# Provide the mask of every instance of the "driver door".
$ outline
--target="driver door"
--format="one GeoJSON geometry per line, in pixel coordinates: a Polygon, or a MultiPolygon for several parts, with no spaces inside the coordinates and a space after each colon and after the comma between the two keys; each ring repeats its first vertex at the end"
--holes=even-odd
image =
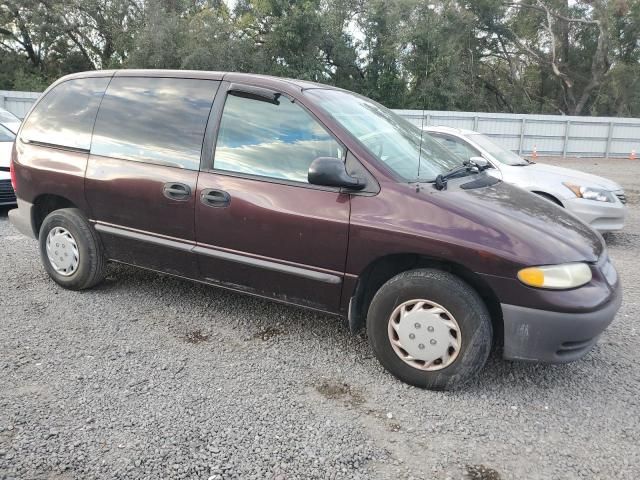
{"type": "Polygon", "coordinates": [[[217,109],[222,109],[212,163],[198,177],[196,213],[196,245],[200,275],[203,280],[233,289],[333,312],[338,311],[346,259],[350,205],[349,195],[334,188],[311,185],[307,181],[308,167],[319,156],[345,157],[345,150],[304,107],[286,97],[262,92],[255,87],[223,84],[227,91],[221,91],[216,99],[217,109]]]}

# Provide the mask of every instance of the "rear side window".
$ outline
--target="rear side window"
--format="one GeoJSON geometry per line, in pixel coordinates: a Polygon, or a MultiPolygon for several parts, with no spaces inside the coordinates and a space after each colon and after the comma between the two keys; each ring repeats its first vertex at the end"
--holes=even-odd
{"type": "Polygon", "coordinates": [[[21,138],[28,141],[34,141],[52,145],[89,150],[91,142],[91,134],[101,98],[110,79],[101,77],[68,80],[57,85],[40,100],[25,122],[21,132],[21,138]]]}
{"type": "Polygon", "coordinates": [[[96,121],[91,149],[92,154],[116,158],[195,170],[199,169],[200,156],[207,121],[219,82],[206,80],[159,78],[115,77],[106,92],[96,121]]]}
{"type": "Polygon", "coordinates": [[[319,157],[332,157],[343,158],[343,148],[305,109],[282,96],[276,103],[229,94],[226,99],[216,145],[214,163],[214,169],[279,179],[307,183],[308,169],[313,160],[319,157]]]}

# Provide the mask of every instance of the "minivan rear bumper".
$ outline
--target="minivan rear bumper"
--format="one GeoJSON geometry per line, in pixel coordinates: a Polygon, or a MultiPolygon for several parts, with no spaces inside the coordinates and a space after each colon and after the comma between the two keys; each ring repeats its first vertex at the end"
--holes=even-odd
{"type": "Polygon", "coordinates": [[[547,311],[506,304],[502,304],[504,331],[504,350],[503,355],[505,359],[553,363],[564,363],[576,360],[588,353],[597,341],[599,336],[613,320],[622,302],[622,294],[619,281],[609,301],[596,311],[585,313],[567,313],[547,311]]]}
{"type": "Polygon", "coordinates": [[[21,233],[31,238],[36,238],[33,222],[33,216],[32,214],[33,204],[25,201],[18,198],[17,201],[18,208],[10,210],[8,213],[9,219],[12,225],[21,233]]]}

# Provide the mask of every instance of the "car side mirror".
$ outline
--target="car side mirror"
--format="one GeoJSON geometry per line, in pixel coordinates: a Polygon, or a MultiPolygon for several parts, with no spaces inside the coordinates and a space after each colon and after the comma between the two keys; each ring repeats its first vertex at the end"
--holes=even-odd
{"type": "Polygon", "coordinates": [[[338,158],[332,157],[318,157],[311,163],[308,173],[308,180],[310,184],[351,189],[354,190],[362,190],[365,186],[365,181],[361,179],[352,176],[348,174],[344,161],[338,158]]]}
{"type": "Polygon", "coordinates": [[[492,166],[485,158],[478,156],[474,156],[469,158],[469,164],[473,167],[475,167],[480,171],[490,168],[492,168],[492,166]]]}

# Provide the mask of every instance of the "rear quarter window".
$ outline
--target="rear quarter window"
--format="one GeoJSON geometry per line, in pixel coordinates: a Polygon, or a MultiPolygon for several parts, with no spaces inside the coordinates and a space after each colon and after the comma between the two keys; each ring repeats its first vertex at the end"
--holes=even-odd
{"type": "Polygon", "coordinates": [[[57,146],[89,150],[91,142],[91,135],[100,101],[111,78],[98,77],[67,80],[59,84],[49,91],[38,103],[25,121],[21,131],[21,139],[57,146]]]}
{"type": "Polygon", "coordinates": [[[195,170],[199,169],[200,157],[206,125],[219,82],[206,80],[167,78],[115,77],[110,84],[104,96],[96,122],[91,149],[92,154],[108,157],[195,170]]]}

